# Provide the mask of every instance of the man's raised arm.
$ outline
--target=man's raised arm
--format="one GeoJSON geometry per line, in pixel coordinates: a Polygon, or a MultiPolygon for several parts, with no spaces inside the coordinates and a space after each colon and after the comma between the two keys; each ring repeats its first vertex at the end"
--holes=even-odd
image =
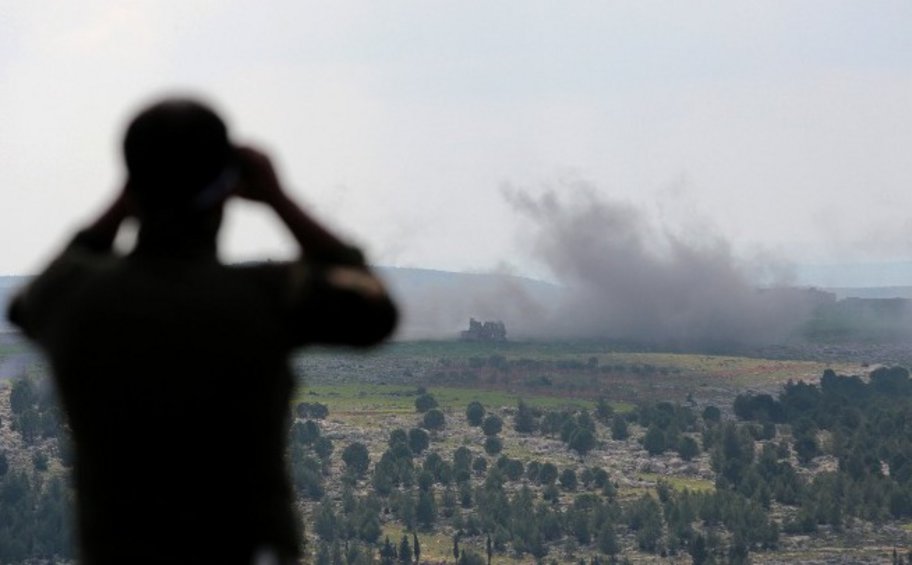
{"type": "Polygon", "coordinates": [[[269,159],[264,153],[249,147],[238,147],[237,162],[240,175],[235,196],[263,203],[272,208],[292,234],[300,248],[308,282],[301,289],[307,296],[298,311],[302,318],[303,337],[309,341],[362,346],[375,344],[389,336],[394,329],[398,318],[397,310],[379,279],[370,271],[360,250],[345,243],[316,221],[285,193],[269,159]]]}

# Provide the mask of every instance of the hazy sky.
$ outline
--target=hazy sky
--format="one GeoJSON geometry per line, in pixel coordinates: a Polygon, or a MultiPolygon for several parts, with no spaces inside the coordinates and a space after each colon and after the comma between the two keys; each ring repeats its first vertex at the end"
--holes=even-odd
{"type": "MultiPolygon", "coordinates": [[[[79,224],[98,210],[123,179],[118,148],[125,120],[144,101],[172,91],[202,93],[224,111],[239,140],[260,142],[273,151],[291,191],[364,246],[376,264],[479,271],[500,268],[539,275],[524,242],[524,221],[503,197],[504,187],[534,193],[547,189],[569,197],[582,183],[607,200],[637,208],[658,227],[688,237],[722,236],[742,256],[767,253],[801,261],[912,260],[912,3],[906,1],[650,2],[514,1],[263,2],[178,0],[57,2],[0,0],[0,274],[33,273],[79,224]]],[[[225,240],[229,258],[244,258],[264,252],[289,253],[289,243],[262,210],[237,205],[231,212],[225,240]]]]}

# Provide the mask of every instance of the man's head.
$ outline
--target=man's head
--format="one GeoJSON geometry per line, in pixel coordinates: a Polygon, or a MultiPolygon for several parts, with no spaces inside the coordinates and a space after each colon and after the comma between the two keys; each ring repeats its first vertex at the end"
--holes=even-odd
{"type": "Polygon", "coordinates": [[[123,149],[130,180],[130,188],[143,212],[187,210],[204,208],[224,199],[229,188],[225,173],[231,163],[232,149],[224,123],[214,111],[200,102],[190,99],[172,98],[158,102],[140,112],[129,125],[124,140],[123,149]]]}

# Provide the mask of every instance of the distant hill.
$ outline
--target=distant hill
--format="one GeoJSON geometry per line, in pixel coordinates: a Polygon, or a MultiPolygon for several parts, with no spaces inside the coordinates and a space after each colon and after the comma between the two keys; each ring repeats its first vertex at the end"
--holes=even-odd
{"type": "MultiPolygon", "coordinates": [[[[468,327],[469,319],[505,322],[507,339],[522,337],[528,327],[540,327],[541,320],[547,320],[561,300],[563,290],[561,286],[529,278],[497,273],[463,273],[429,269],[386,267],[375,267],[376,272],[386,283],[401,309],[401,323],[396,335],[397,339],[438,338],[456,338],[468,327]]],[[[820,285],[819,289],[831,292],[840,304],[828,309],[823,323],[818,319],[815,326],[844,326],[847,318],[853,318],[862,310],[851,299],[879,300],[900,298],[912,300],[912,286],[850,287],[828,287],[820,285]]],[[[0,312],[5,313],[5,306],[16,290],[31,280],[26,276],[0,276],[0,312]]],[[[0,332],[13,331],[4,315],[0,315],[0,332]]],[[[865,318],[880,319],[878,306],[870,312],[864,309],[865,318]]],[[[901,322],[892,321],[893,326],[901,322]]]]}
{"type": "Polygon", "coordinates": [[[796,284],[802,286],[813,286],[829,288],[897,288],[912,285],[912,261],[821,264],[800,264],[795,266],[796,284]]]}
{"type": "Polygon", "coordinates": [[[882,299],[901,298],[912,299],[912,286],[886,286],[882,287],[826,287],[824,290],[834,293],[838,299],[851,298],[882,299]]]}
{"type": "MultiPolygon", "coordinates": [[[[375,267],[377,274],[384,280],[402,308],[402,317],[397,337],[402,338],[433,337],[438,338],[458,337],[460,331],[466,329],[470,318],[505,321],[508,333],[510,328],[543,304],[551,303],[558,299],[561,287],[541,281],[504,274],[484,273],[463,273],[414,268],[375,267]]],[[[0,280],[0,304],[4,313],[5,306],[16,290],[31,280],[26,276],[2,276],[0,280]]],[[[0,316],[0,331],[12,331],[4,316],[0,316]]]]}

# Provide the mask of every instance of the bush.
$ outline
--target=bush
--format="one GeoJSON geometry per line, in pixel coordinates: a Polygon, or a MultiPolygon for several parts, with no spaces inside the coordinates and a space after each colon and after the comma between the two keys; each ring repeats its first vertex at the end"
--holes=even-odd
{"type": "Polygon", "coordinates": [[[484,446],[485,452],[490,455],[495,455],[501,452],[503,447],[502,441],[498,437],[490,436],[485,439],[484,446]]]}
{"type": "Polygon", "coordinates": [[[663,453],[666,449],[666,441],[665,434],[656,426],[650,426],[643,440],[643,445],[650,455],[657,455],[663,453]]]}
{"type": "Polygon", "coordinates": [[[388,441],[388,446],[392,447],[398,443],[404,444],[408,445],[408,437],[407,433],[404,429],[400,428],[395,428],[390,434],[388,441]]]}
{"type": "Polygon", "coordinates": [[[443,413],[438,409],[434,408],[425,413],[423,420],[423,427],[424,427],[430,430],[439,430],[445,428],[445,418],[443,413]]]}
{"type": "Polygon", "coordinates": [[[579,428],[570,436],[569,447],[578,453],[582,457],[584,456],[595,447],[596,442],[594,434],[589,430],[585,428],[579,428]]]}
{"type": "Polygon", "coordinates": [[[629,437],[629,433],[627,423],[624,417],[620,415],[615,415],[612,420],[611,429],[612,439],[617,440],[625,440],[629,437]]]}
{"type": "Polygon", "coordinates": [[[699,454],[700,450],[696,440],[689,436],[685,436],[678,442],[677,451],[678,455],[685,461],[690,461],[699,454]]]}
{"type": "Polygon", "coordinates": [[[497,416],[492,414],[485,418],[482,424],[482,430],[485,435],[490,436],[494,436],[500,433],[503,427],[503,421],[497,416]]]}
{"type": "Polygon", "coordinates": [[[571,491],[576,489],[578,484],[576,472],[572,469],[568,468],[561,472],[559,480],[562,488],[565,490],[571,491]]]}
{"type": "Polygon", "coordinates": [[[415,404],[416,410],[420,413],[425,413],[432,409],[437,408],[438,404],[435,398],[430,394],[426,393],[418,396],[415,400],[415,404]]]}
{"type": "Polygon", "coordinates": [[[477,401],[471,401],[466,408],[466,415],[469,425],[477,427],[481,425],[486,412],[485,409],[481,403],[477,401]]]}
{"type": "Polygon", "coordinates": [[[429,447],[430,440],[429,435],[425,430],[418,428],[412,428],[408,433],[408,445],[412,453],[419,454],[429,447]]]}
{"type": "Polygon", "coordinates": [[[720,409],[713,405],[709,405],[703,410],[702,417],[705,422],[711,422],[716,423],[721,421],[721,413],[720,409]]]}
{"type": "Polygon", "coordinates": [[[541,467],[539,471],[538,479],[541,484],[552,484],[558,479],[558,469],[552,462],[546,462],[541,467]]]}
{"type": "Polygon", "coordinates": [[[370,459],[368,450],[366,446],[359,442],[354,442],[346,447],[342,454],[342,458],[348,469],[352,470],[356,475],[361,476],[367,471],[370,463],[370,459]]]}

